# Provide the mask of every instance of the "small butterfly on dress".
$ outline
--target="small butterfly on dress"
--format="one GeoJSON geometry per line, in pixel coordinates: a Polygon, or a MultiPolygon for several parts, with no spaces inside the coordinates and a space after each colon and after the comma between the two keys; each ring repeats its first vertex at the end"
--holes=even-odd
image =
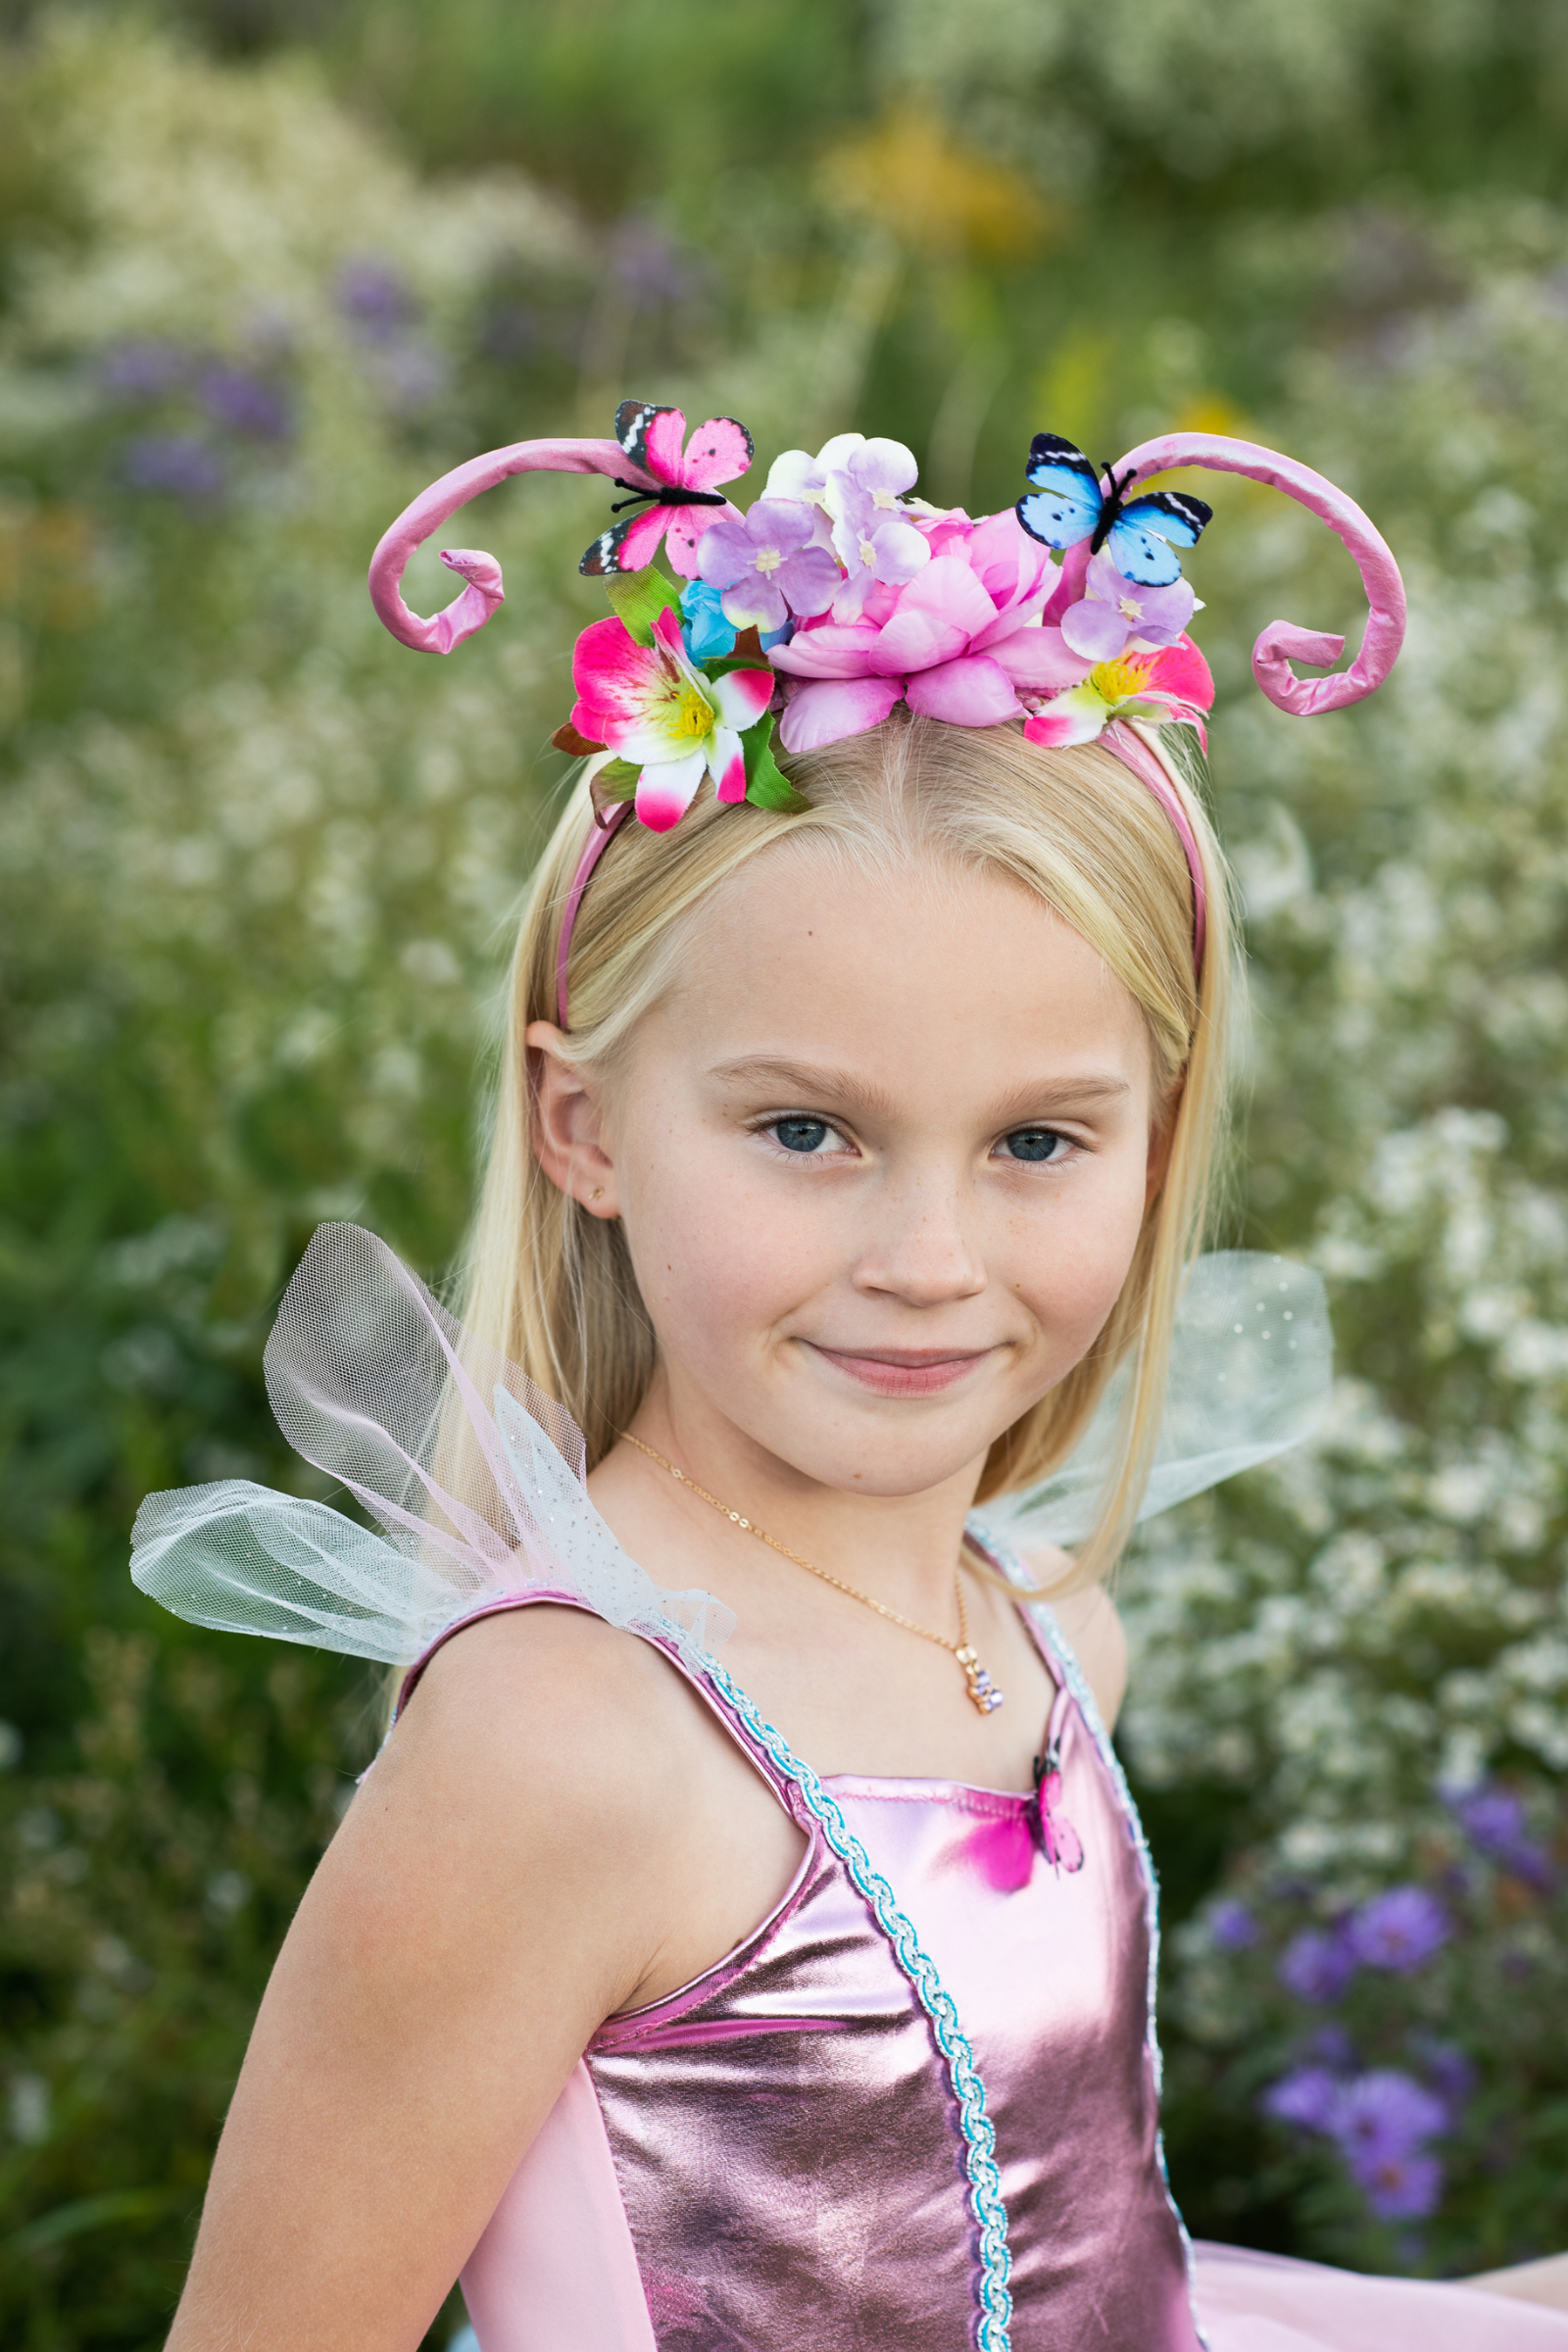
{"type": "Polygon", "coordinates": [[[614,477],[632,495],[617,506],[635,506],[639,510],[600,534],[581,560],[579,571],[590,576],[636,572],[649,566],[662,540],[673,570],[686,579],[697,576],[697,545],[715,517],[709,510],[726,510],[729,503],[714,488],[747,472],[755,453],[751,434],[732,418],[712,418],[696,427],[684,449],[686,418],[677,408],[625,399],[615,411],[615,436],[630,462],[662,485],[653,491],[614,477]]]}
{"type": "Polygon", "coordinates": [[[1026,475],[1036,489],[1019,500],[1014,511],[1024,530],[1046,545],[1063,551],[1090,537],[1092,555],[1107,543],[1116,569],[1128,580],[1147,586],[1168,585],[1182,575],[1175,548],[1193,546],[1213,515],[1210,506],[1182,492],[1156,491],[1123,502],[1131,471],[1118,483],[1110,466],[1104,469],[1107,491],[1093,466],[1078,448],[1057,434],[1040,433],[1032,440],[1026,475]]]}
{"type": "Polygon", "coordinates": [[[1071,1874],[1081,1869],[1085,1858],[1083,1845],[1071,1823],[1055,1812],[1061,1797],[1061,1778],[1058,1755],[1054,1747],[1034,1760],[1035,1791],[1028,1817],[1030,1828],[1040,1851],[1051,1865],[1071,1874]]]}

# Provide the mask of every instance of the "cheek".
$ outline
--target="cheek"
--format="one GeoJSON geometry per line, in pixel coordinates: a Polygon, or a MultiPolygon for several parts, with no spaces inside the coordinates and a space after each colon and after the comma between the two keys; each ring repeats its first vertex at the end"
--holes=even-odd
{"type": "Polygon", "coordinates": [[[703,1138],[674,1157],[656,1153],[639,1161],[623,1203],[624,1229],[640,1287],[662,1348],[689,1362],[717,1364],[764,1348],[775,1324],[831,1280],[836,1261],[821,1223],[767,1183],[764,1170],[737,1172],[734,1138],[703,1138]]]}
{"type": "Polygon", "coordinates": [[[1145,1188],[1142,1158],[1135,1166],[1130,1159],[1111,1181],[1085,1187],[1081,1196],[1062,1200],[1056,1213],[1044,1225],[1033,1220],[1017,1229],[1017,1251],[1011,1271],[1011,1285],[1045,1334],[1054,1361],[1052,1378],[1059,1378],[1086,1352],[1105,1323],[1122,1289],[1139,1241],[1145,1214],[1145,1188]]]}

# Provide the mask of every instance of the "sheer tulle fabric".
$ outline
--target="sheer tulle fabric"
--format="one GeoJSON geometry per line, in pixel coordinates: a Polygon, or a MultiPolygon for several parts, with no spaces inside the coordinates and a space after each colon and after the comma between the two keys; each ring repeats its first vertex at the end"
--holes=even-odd
{"type": "MultiPolygon", "coordinates": [[[[238,1479],[150,1495],[135,1521],[132,1577],[146,1593],[187,1620],[408,1666],[456,1623],[517,1592],[554,1591],[576,1596],[612,1624],[672,1639],[684,1653],[716,1651],[734,1626],[730,1612],[703,1592],[663,1592],[621,1548],[586,1494],[583,1439],[568,1414],[509,1361],[466,1331],[378,1239],[352,1225],[322,1226],[286,1291],[265,1358],[269,1394],[281,1431],[300,1454],[342,1484],[381,1533],[320,1503],[238,1479]]],[[[1313,1273],[1277,1258],[1226,1251],[1198,1261],[1178,1312],[1167,1411],[1142,1518],[1298,1443],[1310,1433],[1327,1396],[1332,1354],[1321,1284],[1313,1273]]],[[[1011,1539],[1073,1544],[1091,1528],[1116,1453],[1125,1373],[1112,1387],[1073,1457],[1040,1486],[987,1505],[986,1522],[1011,1539]]]]}
{"type": "Polygon", "coordinates": [[[339,1481],[384,1532],[378,1535],[328,1506],[236,1480],[150,1495],[135,1520],[131,1575],[141,1589],[175,1614],[211,1627],[270,1636],[393,1664],[412,1664],[455,1623],[515,1593],[553,1590],[576,1596],[613,1625],[670,1639],[684,1651],[714,1651],[734,1627],[731,1613],[703,1592],[662,1592],[619,1545],[586,1494],[582,1437],[568,1415],[519,1371],[451,1317],[382,1241],[351,1225],[325,1225],[316,1234],[286,1293],[264,1359],[269,1395],[280,1429],[298,1453],[339,1481]]]}

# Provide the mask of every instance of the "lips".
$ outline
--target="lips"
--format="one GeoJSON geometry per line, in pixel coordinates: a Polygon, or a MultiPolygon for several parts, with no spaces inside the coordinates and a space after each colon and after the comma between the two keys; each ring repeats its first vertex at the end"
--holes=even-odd
{"type": "Polygon", "coordinates": [[[821,1358],[865,1391],[891,1397],[919,1397],[940,1395],[960,1383],[991,1355],[992,1349],[958,1351],[940,1348],[847,1350],[808,1342],[821,1358]]]}

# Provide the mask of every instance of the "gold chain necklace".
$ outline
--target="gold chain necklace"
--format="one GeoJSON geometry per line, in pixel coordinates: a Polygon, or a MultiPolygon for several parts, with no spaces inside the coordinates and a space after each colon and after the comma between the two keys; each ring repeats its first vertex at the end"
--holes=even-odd
{"type": "Polygon", "coordinates": [[[897,1611],[819,1567],[737,1512],[681,1471],[672,1461],[626,1430],[620,1435],[735,1525],[837,1591],[877,1612],[883,1618],[952,1652],[965,1676],[967,1695],[978,1712],[987,1716],[1003,1706],[1005,1695],[998,1689],[970,1643],[960,1567],[954,1572],[960,1637],[956,1643],[897,1611]]]}

